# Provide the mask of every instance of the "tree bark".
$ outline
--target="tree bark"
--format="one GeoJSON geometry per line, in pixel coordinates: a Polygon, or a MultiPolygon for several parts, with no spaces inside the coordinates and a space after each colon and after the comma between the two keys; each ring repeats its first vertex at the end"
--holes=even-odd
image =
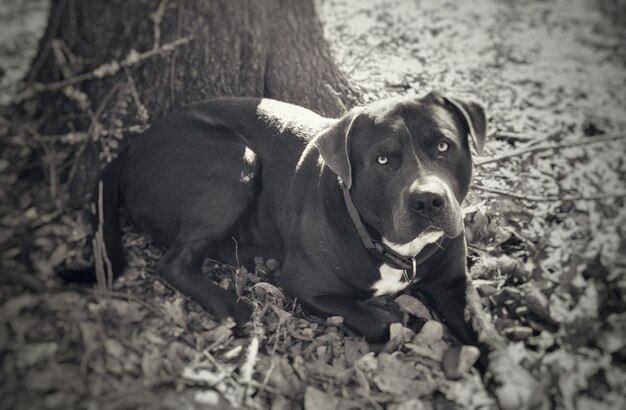
{"type": "Polygon", "coordinates": [[[26,87],[18,97],[21,114],[39,121],[35,132],[39,135],[59,136],[59,142],[75,145],[75,154],[68,159],[75,162],[59,175],[63,183],[69,179],[73,198],[83,204],[98,171],[97,160],[110,158],[127,138],[164,114],[186,103],[216,96],[252,96],[273,98],[303,106],[328,116],[339,116],[359,99],[333,61],[314,7],[313,0],[221,0],[201,1],[179,0],[109,0],[105,1],[53,0],[47,29],[26,80],[26,87]]]}

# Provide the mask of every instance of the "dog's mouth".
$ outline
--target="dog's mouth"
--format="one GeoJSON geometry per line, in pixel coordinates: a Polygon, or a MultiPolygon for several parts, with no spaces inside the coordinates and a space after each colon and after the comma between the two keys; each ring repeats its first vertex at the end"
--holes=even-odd
{"type": "Polygon", "coordinates": [[[426,237],[436,233],[441,233],[445,234],[445,233],[442,229],[437,227],[433,225],[429,225],[429,226],[420,233],[419,232],[418,238],[422,237],[426,237]]]}
{"type": "Polygon", "coordinates": [[[461,209],[457,202],[451,200],[439,214],[429,217],[414,211],[404,204],[400,204],[392,211],[390,219],[386,221],[382,230],[383,236],[394,243],[408,243],[420,238],[429,237],[436,232],[442,232],[445,237],[450,238],[458,237],[463,231],[463,219],[461,209]]]}
{"type": "Polygon", "coordinates": [[[419,254],[427,245],[436,243],[442,239],[446,234],[441,230],[434,229],[430,229],[426,232],[423,232],[413,239],[405,243],[397,243],[383,237],[383,243],[397,253],[406,257],[413,257],[419,254]]]}
{"type": "Polygon", "coordinates": [[[454,216],[440,220],[415,220],[403,222],[402,220],[399,220],[395,227],[388,231],[388,234],[383,236],[396,243],[406,243],[414,241],[422,241],[426,240],[428,243],[431,238],[436,237],[435,241],[442,237],[451,238],[459,237],[463,230],[463,220],[454,216]]]}
{"type": "Polygon", "coordinates": [[[456,238],[462,233],[463,229],[463,221],[461,217],[457,220],[451,221],[448,223],[444,224],[440,227],[433,228],[437,231],[443,232],[444,236],[448,238],[456,238]]]}
{"type": "Polygon", "coordinates": [[[448,238],[454,238],[458,236],[462,233],[463,224],[463,220],[461,216],[461,218],[456,218],[452,221],[448,221],[440,226],[432,225],[419,235],[429,234],[427,233],[431,232],[443,232],[444,236],[448,238]]]}

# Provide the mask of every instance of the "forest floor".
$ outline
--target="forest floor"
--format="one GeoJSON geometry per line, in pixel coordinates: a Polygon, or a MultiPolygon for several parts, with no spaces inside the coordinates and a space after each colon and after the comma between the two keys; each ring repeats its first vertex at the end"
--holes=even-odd
{"type": "MultiPolygon", "coordinates": [[[[489,115],[489,135],[485,157],[477,157],[474,187],[464,205],[472,278],[499,331],[511,341],[510,353],[540,381],[548,408],[581,409],[626,409],[626,32],[620,23],[621,9],[601,9],[612,2],[573,0],[521,1],[473,0],[467,1],[325,0],[318,3],[326,35],[340,67],[368,101],[396,94],[421,94],[434,89],[484,101],[489,115]]],[[[65,186],[25,187],[18,177],[35,143],[41,144],[49,155],[41,161],[50,182],[63,155],[62,144],[4,135],[0,155],[0,380],[0,408],[269,408],[278,409],[387,408],[391,409],[490,408],[497,406],[474,369],[452,381],[441,366],[444,352],[455,343],[423,304],[407,295],[379,301],[400,304],[405,313],[403,326],[394,327],[392,340],[377,353],[361,339],[343,329],[340,317],[324,321],[308,316],[268,280],[273,275],[261,259],[254,272],[210,263],[204,267],[225,287],[234,287],[255,305],[254,319],[243,332],[229,323],[217,323],[195,305],[150,276],[161,251],[145,237],[131,232],[125,238],[130,260],[129,272],[109,290],[67,287],[53,275],[68,259],[81,257],[88,247],[86,221],[64,213],[53,200],[65,186]],[[5,200],[19,191],[18,210],[5,200]]],[[[11,85],[24,71],[45,23],[46,2],[0,0],[0,103],[10,101],[11,85]]],[[[0,120],[0,134],[5,134],[6,119],[0,120]]]]}

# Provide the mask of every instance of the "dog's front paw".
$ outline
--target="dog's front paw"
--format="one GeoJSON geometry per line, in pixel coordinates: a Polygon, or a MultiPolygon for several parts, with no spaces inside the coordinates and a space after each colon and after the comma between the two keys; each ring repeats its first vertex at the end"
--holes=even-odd
{"type": "Polygon", "coordinates": [[[238,300],[235,304],[232,310],[234,319],[237,324],[241,326],[247,322],[250,318],[253,312],[252,306],[248,303],[242,300],[238,300]]]}
{"type": "Polygon", "coordinates": [[[249,303],[242,299],[238,300],[233,297],[215,300],[210,300],[210,303],[203,305],[204,309],[213,315],[216,319],[221,320],[228,318],[232,318],[238,326],[243,326],[250,318],[253,312],[253,308],[249,303]]]}
{"type": "Polygon", "coordinates": [[[504,350],[493,352],[489,355],[489,363],[488,372],[490,385],[490,389],[496,397],[501,408],[505,410],[537,408],[542,402],[544,395],[537,380],[532,376],[530,372],[514,361],[512,357],[504,350]]]}
{"type": "Polygon", "coordinates": [[[390,337],[390,327],[392,323],[397,323],[402,321],[401,317],[391,312],[385,310],[377,309],[372,312],[366,319],[360,332],[369,343],[383,343],[388,341],[390,337]]]}

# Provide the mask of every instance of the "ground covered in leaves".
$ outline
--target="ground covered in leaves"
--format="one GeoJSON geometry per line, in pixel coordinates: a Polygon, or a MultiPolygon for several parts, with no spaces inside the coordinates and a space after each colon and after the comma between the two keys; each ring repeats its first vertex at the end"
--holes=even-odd
{"type": "MultiPolygon", "coordinates": [[[[488,108],[490,134],[485,157],[476,157],[475,186],[465,205],[471,275],[500,332],[511,340],[510,353],[542,382],[547,408],[626,408],[626,164],[623,157],[626,150],[626,33],[608,3],[577,0],[505,2],[478,0],[463,2],[325,0],[318,7],[337,62],[369,101],[394,94],[423,93],[433,89],[482,100],[488,108]]],[[[63,201],[67,187],[55,183],[56,165],[67,162],[64,142],[3,134],[7,124],[0,123],[3,141],[0,162],[0,228],[1,278],[0,303],[0,408],[220,408],[237,407],[286,409],[377,408],[404,409],[457,408],[490,408],[496,406],[474,369],[455,376],[442,363],[445,352],[456,343],[423,304],[405,294],[376,303],[398,303],[405,313],[403,325],[393,326],[391,342],[373,348],[341,327],[341,317],[323,321],[306,315],[273,284],[277,266],[259,259],[254,272],[207,262],[204,269],[225,287],[232,288],[255,304],[254,320],[243,331],[216,321],[150,275],[161,252],[146,237],[130,232],[125,239],[130,259],[129,272],[109,290],[67,287],[56,280],[53,272],[69,260],[82,258],[88,246],[88,230],[81,216],[64,212],[63,201]],[[16,176],[30,169],[43,168],[48,185],[28,188],[16,176]],[[33,148],[47,152],[40,164],[25,163],[33,148]]],[[[12,77],[24,64],[19,58],[37,30],[21,23],[11,35],[12,40],[1,47],[3,72],[12,77]]],[[[27,1],[31,8],[18,8],[20,16],[46,11],[42,2],[27,1]]],[[[17,1],[3,0],[13,15],[0,14],[0,21],[15,21],[17,1]]],[[[10,80],[2,81],[4,97],[10,93],[10,80]]]]}

